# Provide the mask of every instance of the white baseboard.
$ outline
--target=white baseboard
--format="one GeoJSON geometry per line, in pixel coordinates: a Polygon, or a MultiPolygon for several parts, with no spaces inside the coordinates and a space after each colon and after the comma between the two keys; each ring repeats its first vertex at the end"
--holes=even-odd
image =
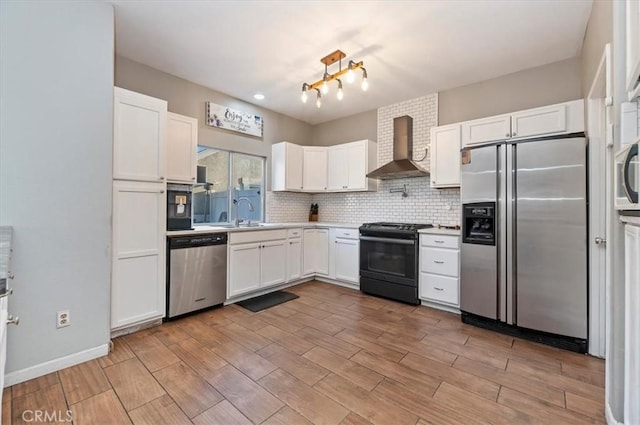
{"type": "Polygon", "coordinates": [[[351,289],[358,290],[359,292],[359,284],[344,282],[345,281],[340,281],[333,279],[316,275],[314,280],[321,281],[327,283],[333,284],[339,286],[345,287],[351,289]]]}
{"type": "Polygon", "coordinates": [[[432,302],[424,300],[421,300],[421,305],[436,309],[437,309],[453,313],[460,315],[460,311],[457,307],[449,306],[432,302]]]}
{"type": "Polygon", "coordinates": [[[107,355],[109,351],[109,343],[105,344],[76,353],[49,361],[33,366],[6,374],[4,383],[5,388],[35,378],[75,365],[107,355]]]}
{"type": "Polygon", "coordinates": [[[605,414],[606,420],[608,425],[624,425],[624,424],[617,421],[614,417],[610,407],[609,403],[605,402],[605,414]]]}

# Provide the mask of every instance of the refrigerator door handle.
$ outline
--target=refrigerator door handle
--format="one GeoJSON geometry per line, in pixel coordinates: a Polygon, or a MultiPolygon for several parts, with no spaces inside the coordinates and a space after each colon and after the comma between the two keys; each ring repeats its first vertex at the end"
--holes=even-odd
{"type": "Polygon", "coordinates": [[[506,147],[506,167],[505,171],[506,175],[506,192],[504,195],[506,203],[506,227],[505,231],[506,253],[506,321],[509,324],[516,324],[516,284],[515,280],[516,272],[516,224],[517,207],[516,202],[517,196],[516,171],[516,153],[517,145],[509,143],[506,147]]]}

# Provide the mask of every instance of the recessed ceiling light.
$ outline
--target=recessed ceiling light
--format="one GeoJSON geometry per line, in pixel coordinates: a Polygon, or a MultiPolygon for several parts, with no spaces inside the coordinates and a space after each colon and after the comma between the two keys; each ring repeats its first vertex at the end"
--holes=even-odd
{"type": "Polygon", "coordinates": [[[262,100],[266,97],[264,95],[260,93],[255,93],[253,97],[257,100],[262,100]]]}

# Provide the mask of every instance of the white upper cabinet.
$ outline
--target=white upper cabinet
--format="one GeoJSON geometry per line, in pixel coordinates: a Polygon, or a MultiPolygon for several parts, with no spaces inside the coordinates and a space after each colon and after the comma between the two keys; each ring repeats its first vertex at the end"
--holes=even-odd
{"type": "Polygon", "coordinates": [[[271,159],[272,163],[272,191],[303,191],[303,147],[289,142],[282,142],[272,145],[272,155],[271,159]]]}
{"type": "Polygon", "coordinates": [[[584,103],[582,99],[573,101],[515,112],[508,114],[474,120],[461,123],[461,146],[464,147],[477,144],[503,140],[521,139],[531,137],[580,132],[584,132],[584,103]]]}
{"type": "Polygon", "coordinates": [[[462,146],[497,140],[503,140],[509,138],[511,133],[511,126],[510,115],[502,115],[500,116],[490,117],[466,122],[462,123],[462,146]]]}
{"type": "Polygon", "coordinates": [[[437,188],[456,187],[460,187],[460,159],[461,137],[461,124],[447,125],[449,126],[435,127],[431,127],[431,156],[430,165],[431,187],[437,188]]]}
{"type": "Polygon", "coordinates": [[[327,149],[323,147],[303,147],[303,189],[306,191],[319,192],[323,192],[327,190],[327,168],[328,156],[327,149]]]}
{"type": "Polygon", "coordinates": [[[377,180],[367,178],[366,174],[375,168],[377,163],[376,158],[377,154],[375,142],[368,140],[354,142],[332,146],[328,148],[328,191],[364,191],[377,189],[377,180]]]}
{"type": "Polygon", "coordinates": [[[365,177],[367,173],[376,168],[377,158],[376,142],[368,140],[362,140],[328,147],[300,146],[286,142],[277,143],[272,146],[272,191],[332,192],[353,191],[372,191],[377,190],[377,180],[365,177]]]}
{"type": "Polygon", "coordinates": [[[155,182],[164,182],[166,175],[167,104],[165,101],[116,87],[114,91],[114,132],[113,179],[155,182]]]}
{"type": "Polygon", "coordinates": [[[519,138],[536,136],[557,133],[564,133],[567,129],[567,125],[566,112],[567,106],[563,104],[548,106],[514,113],[511,116],[511,138],[519,138]]]}
{"type": "Polygon", "coordinates": [[[197,147],[198,137],[198,120],[194,118],[184,116],[173,113],[168,113],[167,166],[167,180],[171,182],[193,184],[196,180],[197,147]]]}

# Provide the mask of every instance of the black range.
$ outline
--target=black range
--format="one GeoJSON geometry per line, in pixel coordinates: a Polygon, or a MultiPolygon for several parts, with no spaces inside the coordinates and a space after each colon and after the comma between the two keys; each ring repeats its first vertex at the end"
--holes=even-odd
{"type": "Polygon", "coordinates": [[[416,305],[420,303],[418,296],[418,254],[419,250],[418,235],[418,230],[434,226],[429,224],[395,223],[387,222],[380,222],[376,223],[367,223],[360,226],[360,288],[362,292],[416,305]]]}

